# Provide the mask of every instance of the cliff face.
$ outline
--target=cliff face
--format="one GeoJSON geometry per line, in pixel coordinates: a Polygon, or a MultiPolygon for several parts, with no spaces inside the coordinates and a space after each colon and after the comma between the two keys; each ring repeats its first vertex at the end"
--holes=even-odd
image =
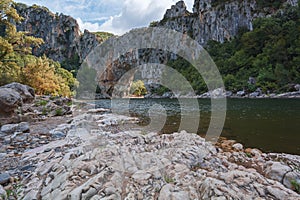
{"type": "MultiPolygon", "coordinates": [[[[253,30],[253,20],[259,17],[265,17],[275,13],[282,5],[287,4],[296,6],[299,0],[280,0],[277,7],[271,6],[275,3],[263,3],[257,0],[244,0],[240,1],[232,0],[221,1],[217,0],[195,0],[192,14],[188,11],[183,1],[180,1],[167,10],[162,20],[156,25],[175,30],[187,34],[204,46],[210,40],[215,40],[221,42],[228,40],[237,34],[240,28],[246,28],[249,30],[253,30]]],[[[81,62],[95,46],[102,42],[96,35],[87,31],[81,34],[78,24],[74,18],[61,14],[53,14],[46,7],[33,6],[29,7],[23,4],[18,4],[16,8],[20,15],[24,17],[24,21],[16,27],[21,31],[26,31],[37,37],[42,38],[46,42],[39,48],[34,48],[34,54],[40,56],[44,54],[56,61],[62,62],[72,58],[77,54],[81,62]]]]}
{"type": "Polygon", "coordinates": [[[72,59],[76,54],[79,58],[81,62],[91,50],[91,49],[99,44],[100,40],[93,34],[87,31],[82,34],[80,31],[77,21],[72,17],[61,14],[55,14],[51,13],[48,9],[44,7],[34,6],[28,7],[23,4],[18,4],[16,8],[18,12],[24,19],[22,23],[17,25],[17,29],[20,31],[27,31],[32,35],[36,37],[42,38],[44,41],[44,43],[41,47],[33,49],[33,53],[38,56],[45,54],[52,59],[59,62],[63,62],[72,59]]]}
{"type": "Polygon", "coordinates": [[[210,40],[215,40],[221,42],[228,40],[237,34],[240,28],[245,28],[251,31],[253,28],[253,20],[259,17],[266,17],[275,13],[284,5],[288,5],[296,6],[299,0],[283,0],[278,3],[268,3],[255,0],[247,0],[237,1],[229,0],[225,1],[213,0],[195,0],[193,11],[192,13],[188,12],[183,1],[179,1],[176,5],[171,7],[165,14],[163,19],[158,24],[158,26],[162,26],[168,28],[184,33],[186,33],[202,45],[204,45],[210,40]]]}
{"type": "MultiPolygon", "coordinates": [[[[299,0],[282,0],[270,3],[259,0],[227,0],[223,1],[217,0],[195,0],[193,10],[193,12],[188,12],[184,2],[180,1],[167,10],[163,19],[159,22],[151,25],[172,29],[187,34],[197,41],[202,45],[206,45],[209,40],[215,40],[221,42],[228,40],[237,35],[239,29],[245,28],[251,31],[253,28],[253,21],[259,17],[266,17],[275,13],[285,5],[297,6],[299,0]]],[[[87,31],[81,33],[76,20],[69,16],[54,14],[44,7],[28,7],[22,4],[18,4],[17,9],[20,15],[24,17],[25,21],[16,28],[22,31],[27,31],[36,37],[43,38],[45,42],[41,47],[34,49],[34,54],[38,56],[45,54],[54,60],[61,62],[71,62],[78,56],[80,64],[93,48],[102,42],[101,38],[94,34],[87,31]]],[[[162,73],[157,64],[164,64],[170,59],[172,55],[162,52],[154,50],[140,50],[129,53],[120,58],[109,65],[100,80],[102,92],[106,96],[110,95],[115,84],[127,71],[137,66],[147,63],[153,63],[153,67],[142,67],[139,77],[145,80],[146,85],[156,82],[162,73]]]]}
{"type": "MultiPolygon", "coordinates": [[[[253,30],[253,21],[257,18],[270,16],[276,13],[282,8],[287,5],[297,6],[298,0],[284,0],[276,2],[268,2],[257,0],[244,0],[240,1],[232,0],[221,1],[217,0],[195,0],[194,5],[193,12],[189,12],[186,7],[184,1],[180,1],[167,10],[163,18],[160,22],[151,24],[155,26],[167,28],[187,34],[201,44],[205,46],[209,40],[215,40],[221,42],[228,40],[237,35],[241,28],[246,29],[250,31],[253,30]]],[[[167,55],[166,52],[159,52],[142,50],[142,51],[130,53],[127,56],[128,60],[118,60],[108,67],[105,74],[100,79],[102,92],[109,96],[116,82],[125,74],[124,67],[128,70],[145,63],[152,63],[152,66],[142,67],[140,73],[141,73],[140,78],[144,80],[145,84],[151,87],[151,83],[159,83],[160,77],[162,73],[157,64],[165,64],[170,59],[170,55],[167,55]]]]}

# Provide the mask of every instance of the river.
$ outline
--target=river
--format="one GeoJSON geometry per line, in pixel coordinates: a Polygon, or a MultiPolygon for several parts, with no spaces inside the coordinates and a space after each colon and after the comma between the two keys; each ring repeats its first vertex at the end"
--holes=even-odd
{"type": "MultiPolygon", "coordinates": [[[[265,152],[289,153],[300,155],[300,99],[228,99],[227,104],[226,121],[221,136],[229,139],[233,139],[241,143],[246,147],[257,148],[265,152]]],[[[168,116],[167,121],[161,132],[166,134],[178,131],[179,126],[181,119],[181,108],[177,99],[135,99],[125,100],[118,101],[118,112],[123,113],[129,108],[129,112],[131,116],[139,117],[141,121],[140,125],[141,127],[149,124],[150,120],[148,112],[151,106],[159,104],[166,110],[168,116]]],[[[190,113],[199,112],[201,116],[198,131],[199,135],[204,136],[210,123],[211,114],[210,110],[212,102],[208,99],[198,99],[199,109],[192,106],[185,105],[184,109],[189,111],[190,113]]],[[[111,100],[99,100],[97,103],[98,107],[111,108],[111,100]]],[[[193,122],[193,115],[191,115],[191,122],[193,122]]]]}

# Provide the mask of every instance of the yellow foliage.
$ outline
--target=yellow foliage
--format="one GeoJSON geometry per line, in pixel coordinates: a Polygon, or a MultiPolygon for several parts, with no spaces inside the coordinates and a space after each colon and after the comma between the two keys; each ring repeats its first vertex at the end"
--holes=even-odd
{"type": "Polygon", "coordinates": [[[70,96],[72,95],[71,90],[77,84],[76,80],[71,73],[61,68],[60,64],[44,56],[39,58],[32,55],[32,46],[38,46],[44,43],[42,39],[33,37],[24,32],[17,31],[15,24],[21,21],[23,19],[18,14],[14,6],[14,2],[11,0],[0,0],[0,31],[4,28],[4,32],[0,32],[0,84],[3,85],[14,81],[29,85],[34,88],[36,93],[39,94],[55,95],[70,96]]]}
{"type": "MultiPolygon", "coordinates": [[[[39,58],[30,57],[25,63],[24,67],[22,68],[22,72],[24,83],[29,85],[34,88],[37,94],[43,94],[52,95],[59,96],[57,95],[67,96],[71,96],[70,84],[75,84],[75,79],[71,80],[71,82],[64,77],[57,73],[57,69],[55,65],[60,65],[49,59],[45,57],[39,58]]],[[[64,73],[70,73],[69,71],[64,73]]],[[[64,69],[59,69],[62,70],[64,69]]]]}

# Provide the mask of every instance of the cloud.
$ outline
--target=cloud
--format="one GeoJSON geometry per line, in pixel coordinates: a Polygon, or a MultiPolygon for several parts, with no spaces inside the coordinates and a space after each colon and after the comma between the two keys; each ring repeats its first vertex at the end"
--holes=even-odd
{"type": "Polygon", "coordinates": [[[15,0],[18,2],[24,3],[30,5],[35,4],[45,6],[49,8],[52,12],[56,13],[56,12],[65,14],[71,16],[75,18],[81,18],[85,22],[89,22],[95,19],[105,17],[109,19],[110,16],[116,15],[121,12],[122,7],[122,3],[119,2],[119,0],[63,0],[65,1],[59,0],[50,0],[52,1],[46,0],[15,0]]]}
{"type": "Polygon", "coordinates": [[[78,18],[76,19],[81,30],[82,31],[86,30],[85,29],[90,31],[91,32],[96,32],[100,30],[101,29],[99,23],[84,22],[80,19],[82,18],[78,18]]]}
{"type": "MultiPolygon", "coordinates": [[[[78,20],[81,30],[86,29],[90,31],[105,31],[120,35],[128,31],[133,28],[149,26],[150,22],[160,20],[163,16],[166,10],[176,3],[179,0],[122,0],[124,1],[116,0],[64,0],[66,1],[58,0],[53,0],[49,1],[43,0],[16,0],[17,2],[21,2],[29,5],[36,4],[46,6],[54,13],[59,12],[73,17],[78,20]]],[[[192,10],[194,0],[184,0],[189,10],[192,10]]]]}
{"type": "MultiPolygon", "coordinates": [[[[121,13],[117,15],[111,17],[111,18],[99,27],[103,31],[112,32],[119,35],[123,34],[134,28],[147,26],[153,21],[161,20],[167,9],[169,8],[177,2],[177,0],[142,0],[144,1],[136,0],[125,0],[123,6],[121,13]]],[[[192,10],[194,0],[185,0],[186,3],[189,10],[192,10]]]]}
{"type": "Polygon", "coordinates": [[[115,33],[120,35],[128,31],[133,28],[141,27],[149,25],[151,21],[161,20],[167,8],[176,3],[176,0],[142,0],[144,1],[136,0],[125,0],[123,5],[122,12],[118,15],[112,17],[102,25],[100,27],[102,30],[115,33]]]}

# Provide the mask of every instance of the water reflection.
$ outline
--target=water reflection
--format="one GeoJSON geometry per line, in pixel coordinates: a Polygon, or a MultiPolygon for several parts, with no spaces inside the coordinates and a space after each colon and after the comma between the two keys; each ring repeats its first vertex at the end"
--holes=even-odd
{"type": "MultiPolygon", "coordinates": [[[[249,147],[255,147],[267,152],[283,152],[296,154],[300,154],[300,100],[296,99],[229,99],[228,101],[226,122],[221,135],[230,139],[234,139],[249,147]]],[[[131,99],[129,104],[122,99],[118,105],[118,112],[125,114],[128,109],[131,116],[135,116],[141,119],[141,126],[145,126],[150,123],[149,110],[153,105],[158,104],[164,108],[168,116],[166,123],[161,133],[170,133],[178,131],[180,125],[181,115],[181,109],[186,111],[191,114],[187,116],[192,126],[194,125],[193,112],[200,112],[200,121],[198,130],[198,134],[204,136],[210,123],[211,114],[210,109],[210,99],[198,99],[200,111],[196,109],[188,104],[189,99],[186,99],[187,103],[181,108],[179,104],[178,100],[174,99],[131,99]]],[[[110,108],[111,104],[110,100],[101,100],[96,102],[99,107],[110,108]]],[[[161,111],[157,110],[158,114],[161,111]]],[[[155,110],[150,111],[155,112],[155,110]]]]}

